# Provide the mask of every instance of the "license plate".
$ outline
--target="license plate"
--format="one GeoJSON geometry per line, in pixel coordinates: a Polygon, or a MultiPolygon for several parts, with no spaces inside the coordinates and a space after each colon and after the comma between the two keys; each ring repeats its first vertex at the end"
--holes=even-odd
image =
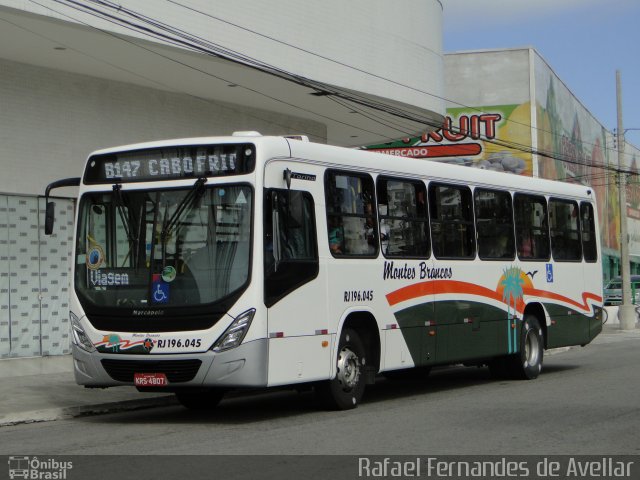
{"type": "Polygon", "coordinates": [[[134,373],[134,385],[142,387],[158,387],[167,386],[169,382],[165,374],[163,373],[134,373]]]}

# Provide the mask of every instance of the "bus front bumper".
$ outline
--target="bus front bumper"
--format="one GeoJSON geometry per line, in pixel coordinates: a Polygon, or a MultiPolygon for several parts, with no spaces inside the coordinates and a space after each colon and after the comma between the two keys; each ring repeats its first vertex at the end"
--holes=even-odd
{"type": "Polygon", "coordinates": [[[267,387],[268,339],[258,339],[223,352],[208,351],[200,353],[152,355],[143,355],[109,354],[94,352],[88,352],[72,344],[75,380],[78,384],[90,387],[133,386],[135,373],[165,374],[169,382],[164,388],[169,391],[185,387],[267,387]]]}

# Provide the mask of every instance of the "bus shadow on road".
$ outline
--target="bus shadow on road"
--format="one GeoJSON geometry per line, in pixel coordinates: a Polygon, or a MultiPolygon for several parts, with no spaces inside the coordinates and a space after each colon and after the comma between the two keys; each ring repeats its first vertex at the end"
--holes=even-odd
{"type": "Polygon", "coordinates": [[[227,425],[236,425],[257,423],[265,421],[316,413],[320,410],[311,390],[299,392],[292,389],[269,389],[249,392],[245,391],[230,392],[219,404],[210,409],[190,410],[178,404],[155,408],[151,408],[105,415],[83,417],[82,420],[94,423],[127,424],[134,424],[227,425]]]}
{"type": "MultiPolygon", "coordinates": [[[[291,389],[284,389],[230,392],[219,405],[208,410],[189,410],[179,405],[141,410],[115,415],[103,415],[95,417],[84,417],[86,421],[103,423],[178,424],[237,425],[258,423],[272,420],[309,415],[334,414],[323,410],[316,400],[311,388],[304,388],[299,391],[291,389]]],[[[428,375],[418,378],[388,379],[380,376],[374,385],[368,385],[361,408],[372,405],[424,395],[426,399],[430,395],[485,386],[490,389],[492,385],[526,384],[526,381],[492,378],[488,368],[456,366],[436,368],[428,375]]],[[[543,372],[537,381],[579,368],[579,365],[568,365],[545,365],[543,372]]]]}
{"type": "Polygon", "coordinates": [[[484,385],[492,381],[488,368],[481,367],[448,366],[433,369],[429,375],[406,378],[383,378],[367,388],[366,399],[367,403],[374,402],[380,402],[417,395],[426,395],[460,389],[468,388],[479,385],[484,385]]]}
{"type": "Polygon", "coordinates": [[[585,365],[580,365],[578,364],[574,365],[570,365],[565,364],[561,365],[553,364],[551,365],[545,364],[543,368],[542,376],[551,375],[582,368],[586,368],[585,365]]]}

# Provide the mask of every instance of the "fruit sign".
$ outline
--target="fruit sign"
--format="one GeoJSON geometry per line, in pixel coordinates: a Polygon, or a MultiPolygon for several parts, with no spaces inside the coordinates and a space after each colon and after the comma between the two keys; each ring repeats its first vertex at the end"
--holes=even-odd
{"type": "Polygon", "coordinates": [[[520,105],[480,107],[472,109],[448,109],[442,127],[436,129],[419,137],[407,138],[394,142],[366,147],[366,150],[414,158],[427,158],[439,161],[498,171],[505,171],[518,174],[532,175],[531,154],[506,146],[513,145],[526,147],[531,145],[530,116],[530,102],[520,105]]]}

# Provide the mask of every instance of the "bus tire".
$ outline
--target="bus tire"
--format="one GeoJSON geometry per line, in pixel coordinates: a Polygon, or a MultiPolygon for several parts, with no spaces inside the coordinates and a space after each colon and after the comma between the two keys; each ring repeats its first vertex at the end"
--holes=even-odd
{"type": "Polygon", "coordinates": [[[544,342],[543,333],[538,320],[536,316],[528,314],[524,316],[521,331],[519,349],[518,353],[509,357],[509,370],[513,378],[531,380],[537,378],[542,370],[544,347],[544,342]]]}
{"type": "Polygon", "coordinates": [[[191,410],[206,410],[215,408],[222,399],[224,395],[224,390],[215,388],[205,389],[188,389],[186,388],[175,392],[176,397],[180,404],[191,410]]]}
{"type": "Polygon", "coordinates": [[[366,362],[364,346],[357,332],[349,328],[345,328],[340,337],[338,348],[336,376],[332,379],[319,383],[316,387],[316,393],[323,406],[332,410],[344,410],[356,408],[363,396],[365,388],[364,367],[366,362]]]}

